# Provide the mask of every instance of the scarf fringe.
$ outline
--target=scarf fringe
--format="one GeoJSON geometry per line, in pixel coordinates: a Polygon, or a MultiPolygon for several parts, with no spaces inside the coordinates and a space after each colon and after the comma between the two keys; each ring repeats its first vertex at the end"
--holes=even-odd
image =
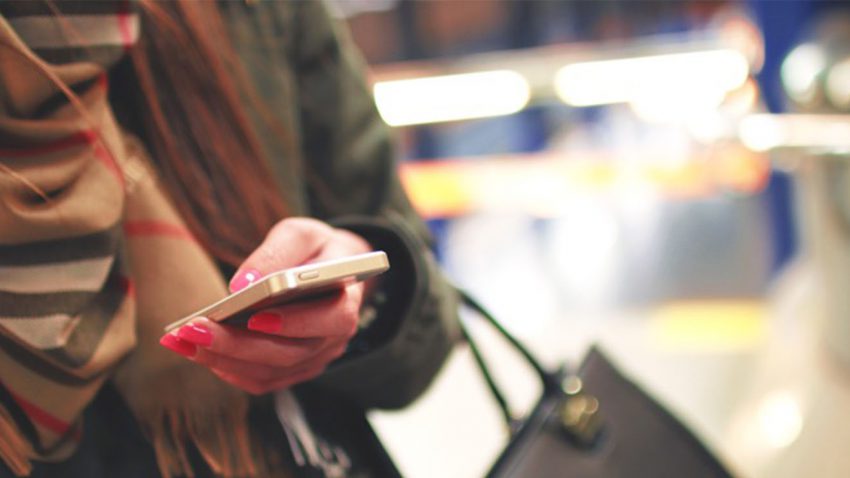
{"type": "Polygon", "coordinates": [[[215,475],[225,478],[235,478],[265,476],[268,469],[267,459],[259,446],[252,446],[251,433],[247,424],[248,398],[242,394],[233,394],[224,406],[210,408],[186,406],[161,408],[155,412],[156,418],[140,416],[141,422],[146,427],[155,452],[158,467],[163,478],[192,477],[198,475],[192,468],[188,447],[193,446],[215,475]]]}
{"type": "Polygon", "coordinates": [[[0,457],[14,474],[19,477],[29,476],[32,471],[32,464],[29,458],[34,455],[32,447],[28,440],[26,440],[20,431],[9,413],[4,407],[0,407],[0,457]]]}
{"type": "Polygon", "coordinates": [[[247,408],[239,413],[233,413],[219,420],[214,430],[208,430],[209,423],[200,423],[189,421],[189,436],[213,471],[217,474],[227,477],[244,476],[260,476],[258,465],[261,461],[258,454],[252,454],[251,440],[246,418],[247,408]]]}
{"type": "MultiPolygon", "coordinates": [[[[267,467],[262,453],[252,453],[250,432],[246,424],[247,400],[237,400],[231,410],[218,414],[188,414],[184,411],[167,410],[162,413],[161,419],[153,421],[156,425],[150,427],[149,431],[157,462],[162,478],[196,477],[186,447],[187,443],[192,443],[215,475],[224,478],[236,478],[266,476],[267,467]]],[[[0,457],[16,477],[29,477],[33,469],[31,458],[34,454],[31,444],[23,435],[6,409],[0,405],[0,457]]],[[[276,472],[273,476],[289,476],[276,472]]]]}

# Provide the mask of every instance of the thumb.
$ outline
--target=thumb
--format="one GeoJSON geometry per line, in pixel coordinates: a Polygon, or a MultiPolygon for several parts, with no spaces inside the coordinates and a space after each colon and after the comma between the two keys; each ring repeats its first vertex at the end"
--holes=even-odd
{"type": "Polygon", "coordinates": [[[288,218],[279,222],[271,229],[262,243],[240,266],[229,283],[230,292],[235,292],[244,288],[260,278],[270,273],[287,268],[305,264],[320,254],[332,235],[334,229],[325,223],[314,219],[306,218],[288,218]]]}

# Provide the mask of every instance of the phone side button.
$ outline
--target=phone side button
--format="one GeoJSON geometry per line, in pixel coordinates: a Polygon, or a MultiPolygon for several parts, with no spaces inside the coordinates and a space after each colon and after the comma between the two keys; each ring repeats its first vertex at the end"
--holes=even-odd
{"type": "Polygon", "coordinates": [[[298,278],[301,280],[310,280],[318,278],[320,274],[320,272],[316,270],[312,271],[303,272],[298,274],[298,278]]]}

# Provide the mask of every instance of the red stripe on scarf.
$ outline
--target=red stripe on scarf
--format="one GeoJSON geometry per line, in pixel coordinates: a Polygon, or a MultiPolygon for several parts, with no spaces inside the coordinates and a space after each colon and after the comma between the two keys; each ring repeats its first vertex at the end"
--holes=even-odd
{"type": "Polygon", "coordinates": [[[121,185],[122,189],[126,189],[126,184],[123,172],[120,169],[116,161],[110,152],[103,146],[102,142],[99,142],[94,145],[94,153],[97,159],[103,163],[107,168],[111,172],[115,175],[121,185]]]}
{"type": "Polygon", "coordinates": [[[37,146],[21,148],[0,148],[0,156],[11,158],[24,158],[57,152],[66,149],[77,146],[94,144],[97,135],[91,130],[84,130],[58,140],[37,146]]]}
{"type": "MultiPolygon", "coordinates": [[[[125,184],[124,176],[117,163],[110,152],[103,146],[102,141],[98,141],[97,134],[92,130],[83,130],[61,139],[37,146],[18,148],[0,148],[0,157],[20,159],[58,152],[67,149],[84,145],[93,145],[94,153],[97,159],[100,161],[117,177],[123,188],[125,184]]],[[[105,76],[101,75],[98,79],[98,85],[101,87],[107,87],[107,82],[105,76]]]]}
{"type": "Polygon", "coordinates": [[[97,81],[97,87],[108,91],[109,87],[108,78],[106,74],[104,73],[100,73],[102,74],[99,74],[96,81],[97,81]]]}
{"type": "Polygon", "coordinates": [[[188,229],[180,225],[161,221],[128,221],[123,224],[124,231],[127,236],[166,236],[186,240],[197,243],[195,238],[188,229]]]}
{"type": "MultiPolygon", "coordinates": [[[[36,423],[53,432],[59,436],[63,436],[72,428],[70,424],[58,418],[17,394],[7,387],[7,389],[12,397],[24,413],[36,423]]],[[[75,438],[79,438],[77,431],[75,438]]]]}
{"type": "Polygon", "coordinates": [[[121,276],[118,279],[119,285],[124,292],[126,296],[131,297],[135,297],[135,286],[132,280],[127,277],[121,276]]]}
{"type": "Polygon", "coordinates": [[[118,15],[117,21],[119,25],[119,29],[121,36],[122,47],[126,53],[129,53],[134,43],[130,22],[132,18],[131,14],[123,13],[118,15]]]}

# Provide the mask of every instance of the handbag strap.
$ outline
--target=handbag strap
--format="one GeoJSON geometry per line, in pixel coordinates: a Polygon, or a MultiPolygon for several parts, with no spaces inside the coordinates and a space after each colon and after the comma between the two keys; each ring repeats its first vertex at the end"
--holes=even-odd
{"type": "MultiPolygon", "coordinates": [[[[601,424],[598,409],[598,400],[584,390],[581,380],[575,375],[566,373],[562,370],[554,371],[547,370],[536,357],[485,308],[466,291],[456,288],[464,306],[475,312],[495,329],[519,353],[535,372],[543,387],[543,395],[548,395],[553,393],[563,395],[565,399],[559,411],[560,425],[573,441],[584,446],[592,446],[599,434],[601,424]]],[[[460,320],[461,332],[471,351],[476,363],[502,414],[511,435],[519,431],[525,420],[513,416],[504,393],[494,379],[489,366],[484,358],[478,345],[465,324],[460,320]]]]}
{"type": "MultiPolygon", "coordinates": [[[[560,387],[560,381],[558,378],[560,374],[547,371],[540,362],[520,341],[504,328],[502,324],[486,309],[476,300],[469,295],[466,291],[459,289],[458,290],[463,305],[474,311],[483,318],[522,355],[525,360],[533,369],[540,380],[544,387],[560,387]]],[[[479,349],[469,335],[465,327],[463,327],[463,334],[473,352],[479,365],[486,371],[484,375],[488,377],[488,384],[492,381],[488,368],[479,352],[479,349]]]]}

